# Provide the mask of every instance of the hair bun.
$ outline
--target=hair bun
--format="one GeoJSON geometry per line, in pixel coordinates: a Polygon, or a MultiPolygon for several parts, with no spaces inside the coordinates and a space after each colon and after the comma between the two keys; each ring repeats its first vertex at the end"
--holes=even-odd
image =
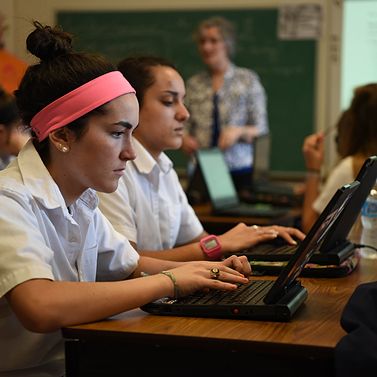
{"type": "Polygon", "coordinates": [[[26,44],[28,51],[40,59],[41,61],[46,60],[50,60],[58,56],[66,54],[72,50],[72,36],[64,31],[57,27],[44,26],[37,21],[33,21],[33,25],[37,28],[27,37],[26,44]]]}

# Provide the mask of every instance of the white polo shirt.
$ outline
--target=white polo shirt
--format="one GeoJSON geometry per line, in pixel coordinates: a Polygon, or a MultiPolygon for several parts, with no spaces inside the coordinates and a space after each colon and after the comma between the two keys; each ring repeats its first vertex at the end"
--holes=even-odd
{"type": "Polygon", "coordinates": [[[30,279],[41,278],[62,281],[104,281],[125,279],[136,268],[139,256],[126,239],[114,230],[108,221],[97,208],[98,200],[95,192],[89,189],[71,206],[69,214],[59,189],[41,160],[31,141],[28,142],[8,168],[0,172],[0,334],[0,376],[50,376],[64,375],[64,351],[62,337],[60,331],[49,334],[39,334],[28,331],[22,326],[6,301],[4,295],[17,285],[30,279]]]}
{"type": "Polygon", "coordinates": [[[112,194],[98,193],[100,201],[98,206],[116,229],[131,241],[136,242],[138,250],[156,250],[169,249],[179,245],[189,243],[203,232],[203,227],[189,203],[180,183],[171,160],[162,152],[157,162],[145,148],[134,137],[133,142],[137,158],[127,163],[125,175],[121,178],[117,190],[112,194]]]}

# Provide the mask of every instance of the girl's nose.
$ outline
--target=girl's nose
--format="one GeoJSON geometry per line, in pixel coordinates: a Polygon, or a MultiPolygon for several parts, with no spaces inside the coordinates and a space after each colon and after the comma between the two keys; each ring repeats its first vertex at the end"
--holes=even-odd
{"type": "Polygon", "coordinates": [[[129,139],[125,144],[120,154],[120,158],[123,160],[133,160],[136,158],[136,154],[134,149],[133,146],[131,139],[129,139]]]}
{"type": "Polygon", "coordinates": [[[188,120],[190,116],[190,114],[185,105],[182,103],[179,108],[179,109],[177,113],[177,119],[178,119],[183,122],[184,121],[188,120]]]}

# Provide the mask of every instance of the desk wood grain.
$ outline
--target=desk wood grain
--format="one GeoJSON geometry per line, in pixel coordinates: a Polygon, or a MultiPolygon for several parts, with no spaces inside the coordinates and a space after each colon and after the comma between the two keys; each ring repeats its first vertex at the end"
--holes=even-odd
{"type": "MultiPolygon", "coordinates": [[[[130,311],[110,319],[94,323],[64,328],[63,332],[64,338],[93,344],[99,341],[104,345],[108,342],[133,347],[139,345],[144,349],[151,346],[163,350],[165,346],[168,351],[184,347],[194,357],[198,357],[202,354],[235,355],[253,355],[259,359],[252,361],[258,366],[257,360],[261,361],[261,370],[266,371],[265,375],[271,375],[262,367],[266,360],[285,362],[287,375],[295,375],[290,366],[292,362],[300,366],[296,375],[300,375],[302,367],[311,365],[313,376],[319,370],[324,371],[324,375],[332,375],[333,352],[336,344],[345,333],[340,326],[339,322],[343,308],[356,286],[362,283],[377,280],[377,260],[361,260],[359,266],[351,275],[342,278],[324,279],[304,278],[300,279],[309,292],[307,300],[295,315],[291,322],[285,323],[230,319],[201,318],[157,316],[145,313],[139,309],[130,311]]],[[[307,371],[305,375],[310,375],[311,371],[307,371]]]]}

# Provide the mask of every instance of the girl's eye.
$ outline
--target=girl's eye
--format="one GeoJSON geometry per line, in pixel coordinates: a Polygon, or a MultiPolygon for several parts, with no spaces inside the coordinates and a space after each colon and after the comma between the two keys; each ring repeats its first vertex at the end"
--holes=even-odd
{"type": "Polygon", "coordinates": [[[116,138],[118,138],[122,137],[122,135],[126,132],[122,131],[115,131],[117,132],[112,132],[112,136],[116,138]]]}
{"type": "Polygon", "coordinates": [[[162,103],[166,106],[172,106],[173,105],[173,101],[162,101],[162,103]]]}

